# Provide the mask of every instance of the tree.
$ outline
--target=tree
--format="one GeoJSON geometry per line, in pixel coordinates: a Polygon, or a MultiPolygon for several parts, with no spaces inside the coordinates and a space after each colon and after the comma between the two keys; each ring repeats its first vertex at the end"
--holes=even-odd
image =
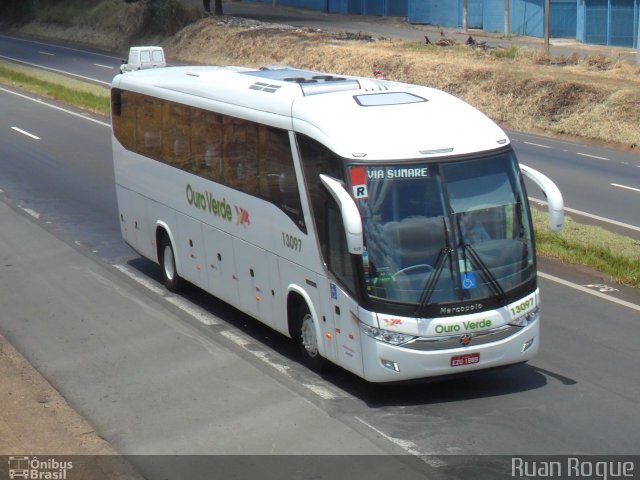
{"type": "MultiPolygon", "coordinates": [[[[214,15],[219,16],[223,15],[222,0],[215,0],[214,9],[214,15]]],[[[203,0],[203,3],[204,9],[207,13],[211,13],[211,0],[203,0]]]]}
{"type": "Polygon", "coordinates": [[[222,16],[223,14],[222,0],[215,0],[214,11],[214,15],[218,16],[222,16]]]}
{"type": "Polygon", "coordinates": [[[26,22],[33,18],[35,14],[36,6],[34,0],[2,0],[0,3],[0,24],[12,24],[26,22]]]}

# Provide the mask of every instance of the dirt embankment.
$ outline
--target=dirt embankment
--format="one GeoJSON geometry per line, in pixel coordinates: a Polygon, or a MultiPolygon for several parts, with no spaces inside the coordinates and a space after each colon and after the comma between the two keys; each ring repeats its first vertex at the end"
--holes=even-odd
{"type": "MultiPolygon", "coordinates": [[[[141,478],[93,428],[88,422],[72,409],[62,396],[52,387],[0,333],[0,429],[0,455],[22,458],[26,456],[34,460],[39,458],[42,463],[53,457],[60,462],[67,460],[70,466],[69,478],[89,478],[97,480],[141,480],[141,478]]],[[[9,478],[8,468],[12,466],[4,462],[0,467],[0,478],[9,478]]],[[[46,475],[50,469],[41,469],[42,478],[55,478],[46,475]]],[[[23,463],[22,468],[29,468],[23,463]]]]}
{"type": "MultiPolygon", "coordinates": [[[[124,51],[131,42],[155,42],[164,45],[170,59],[183,62],[256,66],[268,64],[281,64],[335,73],[371,76],[374,64],[389,79],[431,86],[445,90],[467,101],[504,126],[517,130],[575,137],[634,150],[640,148],[640,67],[602,56],[556,58],[539,51],[516,49],[481,49],[460,45],[436,46],[396,40],[377,40],[365,35],[337,34],[227,17],[205,17],[193,11],[187,26],[173,35],[160,35],[157,28],[150,33],[145,31],[149,24],[149,12],[142,8],[143,3],[121,4],[113,20],[99,25],[77,25],[72,29],[33,24],[25,31],[97,43],[124,51]]],[[[115,4],[119,0],[107,0],[115,4]]]]}

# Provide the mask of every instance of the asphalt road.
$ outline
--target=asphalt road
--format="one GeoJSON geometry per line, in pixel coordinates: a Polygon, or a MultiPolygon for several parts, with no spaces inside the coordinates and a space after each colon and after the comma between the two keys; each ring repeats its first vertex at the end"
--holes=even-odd
{"type": "MultiPolygon", "coordinates": [[[[562,192],[567,208],[627,225],[622,231],[629,236],[640,238],[640,215],[636,207],[640,201],[640,154],[599,147],[518,132],[509,131],[508,133],[520,162],[530,166],[544,173],[554,181],[562,192]]],[[[527,190],[530,196],[543,199],[541,192],[535,186],[527,190]]]]}
{"type": "MultiPolygon", "coordinates": [[[[158,283],[159,269],[124,247],[118,231],[108,123],[80,114],[76,115],[0,90],[0,156],[1,222],[0,327],[6,336],[120,453],[135,455],[220,453],[227,454],[405,454],[389,462],[422,461],[404,470],[408,479],[423,467],[430,478],[464,478],[476,467],[467,454],[636,454],[640,418],[637,413],[640,384],[637,328],[640,306],[613,302],[608,295],[595,296],[585,288],[560,284],[554,277],[542,276],[543,328],[541,353],[531,364],[433,384],[384,386],[371,385],[337,368],[320,377],[299,364],[292,342],[196,289],[180,297],[168,294],[158,283]]],[[[152,476],[161,459],[140,456],[133,463],[152,476]]],[[[369,470],[360,466],[348,477],[371,476],[369,470]]]]}
{"type": "Polygon", "coordinates": [[[79,48],[73,45],[66,45],[60,42],[52,43],[0,34],[0,59],[8,60],[26,65],[49,70],[108,87],[114,75],[118,73],[122,57],[111,53],[88,48],[79,48]]]}

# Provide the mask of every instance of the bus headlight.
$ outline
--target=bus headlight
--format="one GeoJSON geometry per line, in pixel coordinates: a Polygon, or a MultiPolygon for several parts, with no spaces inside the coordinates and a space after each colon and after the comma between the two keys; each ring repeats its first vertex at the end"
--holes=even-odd
{"type": "Polygon", "coordinates": [[[379,341],[385,342],[396,346],[404,344],[414,339],[415,336],[394,332],[367,325],[360,323],[361,331],[366,335],[379,341]]]}
{"type": "Polygon", "coordinates": [[[529,312],[521,316],[516,318],[509,323],[509,325],[521,327],[525,327],[529,325],[539,318],[539,306],[529,312]]]}

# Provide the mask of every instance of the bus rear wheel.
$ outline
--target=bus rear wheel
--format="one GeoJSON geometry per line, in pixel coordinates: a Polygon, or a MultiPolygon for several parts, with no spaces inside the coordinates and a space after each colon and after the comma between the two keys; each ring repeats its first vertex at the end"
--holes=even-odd
{"type": "Polygon", "coordinates": [[[320,372],[324,370],[327,364],[327,360],[319,354],[318,345],[319,340],[314,320],[307,306],[303,305],[300,309],[298,315],[298,330],[297,341],[305,364],[312,370],[316,372],[320,372]]]}
{"type": "Polygon", "coordinates": [[[183,284],[182,278],[178,275],[176,267],[174,251],[170,240],[166,234],[161,237],[159,257],[163,281],[167,289],[172,292],[178,292],[181,288],[183,284]]]}

